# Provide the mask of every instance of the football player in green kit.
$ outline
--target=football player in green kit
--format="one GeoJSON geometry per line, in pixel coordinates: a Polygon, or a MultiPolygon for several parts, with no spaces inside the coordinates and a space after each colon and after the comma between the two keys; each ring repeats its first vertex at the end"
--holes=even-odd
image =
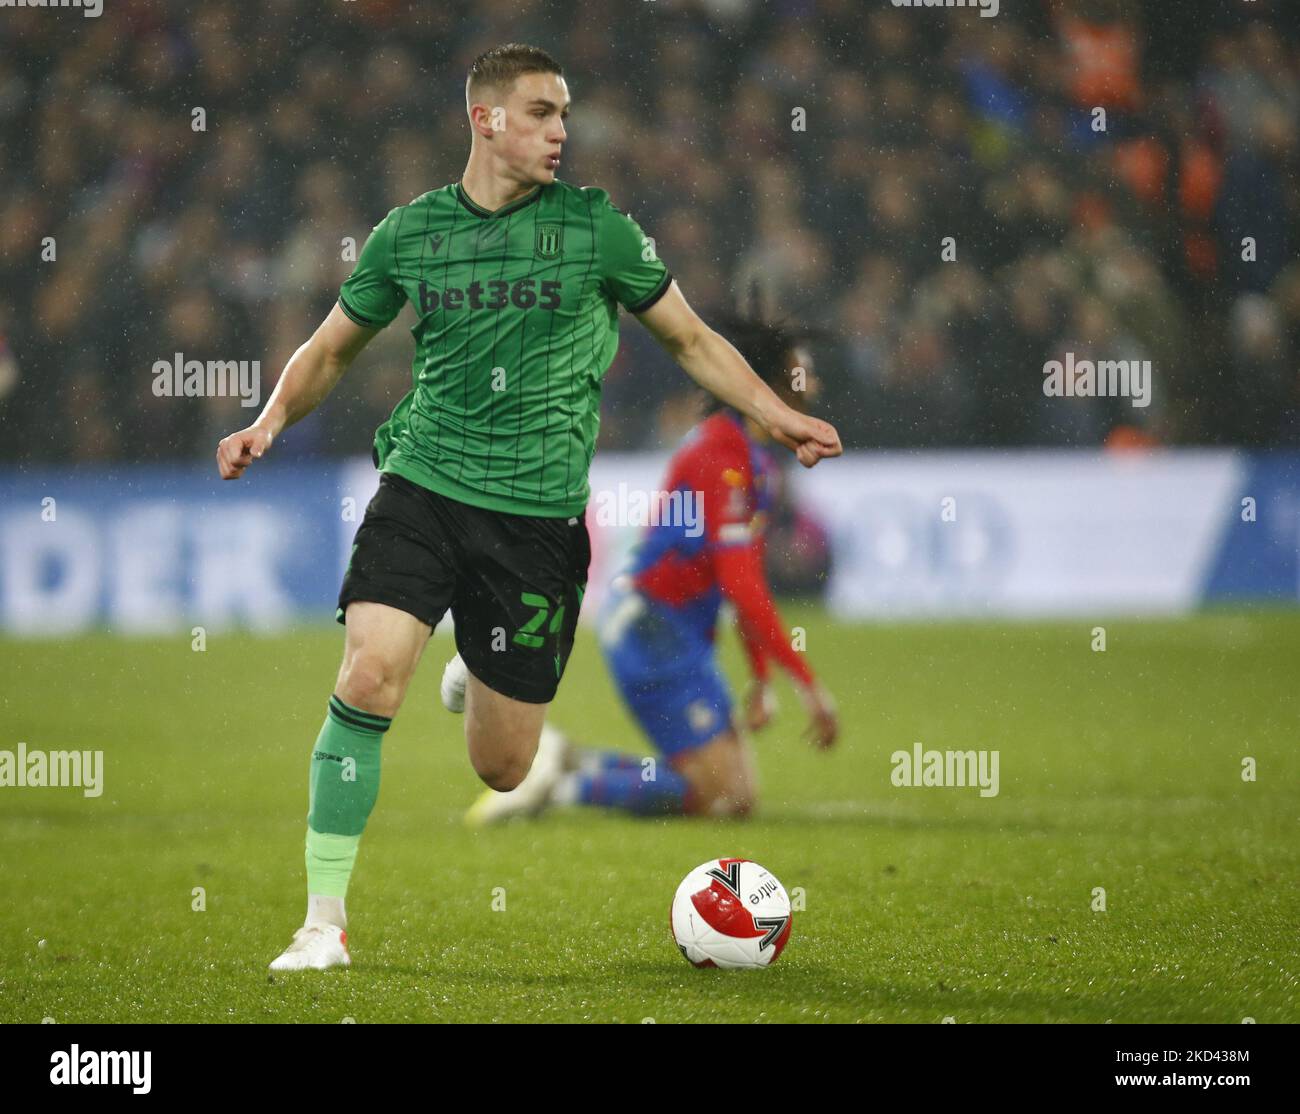
{"type": "Polygon", "coordinates": [[[509,43],[480,55],[469,72],[465,95],[473,144],[463,178],[391,211],[375,228],[328,318],[291,358],[256,423],[221,440],[216,456],[223,479],[237,479],[269,450],[280,432],[319,405],[361,349],[410,302],[417,311],[412,388],[374,437],[381,484],[359,528],[337,607],[346,632],[342,665],[310,763],[306,859],[307,919],[271,969],[325,968],[349,964],[344,899],[362,832],[378,796],[382,739],[398,709],[432,630],[450,607],[459,657],[469,669],[463,703],[470,763],[487,786],[505,792],[529,772],[547,711],[571,649],[591,553],[584,518],[602,378],[617,350],[619,305],[640,320],[698,384],[757,423],[808,467],[842,450],[833,426],[786,406],[731,346],[692,311],[641,229],[598,189],[573,187],[557,178],[571,99],[559,64],[538,48],[509,43]]]}

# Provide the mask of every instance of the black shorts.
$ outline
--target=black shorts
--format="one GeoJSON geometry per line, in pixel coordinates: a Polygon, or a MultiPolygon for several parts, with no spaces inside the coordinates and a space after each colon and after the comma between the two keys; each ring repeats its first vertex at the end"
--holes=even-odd
{"type": "Polygon", "coordinates": [[[529,703],[547,703],[553,698],[571,651],[590,561],[590,541],[583,516],[552,518],[512,514],[475,507],[446,497],[391,473],[384,473],[355,537],[351,560],[340,591],[337,620],[343,622],[350,602],[375,602],[401,609],[434,628],[450,606],[454,620],[457,649],[473,675],[500,694],[529,703]]]}

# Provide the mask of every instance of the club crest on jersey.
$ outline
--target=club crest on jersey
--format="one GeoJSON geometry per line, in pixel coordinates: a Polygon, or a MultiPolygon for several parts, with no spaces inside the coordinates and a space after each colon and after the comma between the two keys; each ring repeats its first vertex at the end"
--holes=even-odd
{"type": "Polygon", "coordinates": [[[557,224],[538,224],[536,232],[536,254],[543,259],[554,259],[560,255],[562,247],[562,226],[557,224]]]}

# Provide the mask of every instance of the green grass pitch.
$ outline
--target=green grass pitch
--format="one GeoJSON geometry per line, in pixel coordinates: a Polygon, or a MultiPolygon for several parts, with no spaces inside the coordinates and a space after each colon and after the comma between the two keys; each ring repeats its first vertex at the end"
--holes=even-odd
{"type": "MultiPolygon", "coordinates": [[[[349,894],[351,970],[271,976],[265,968],[303,919],[307,763],[342,652],[341,630],[317,626],[278,638],[212,633],[206,652],[192,652],[189,638],[3,643],[2,749],[103,749],[105,793],[87,800],[77,788],[0,788],[0,1022],[567,1021],[1226,1022],[1300,1021],[1300,615],[1217,611],[1188,621],[849,626],[814,608],[786,608],[786,621],[806,627],[808,656],[840,702],[844,734],[837,752],[817,754],[798,739],[804,721],[784,684],[778,721],[758,739],[762,812],[750,822],[642,821],[587,809],[475,834],[459,818],[479,790],[465,754],[460,720],[437,707],[437,683],[451,641],[437,635],[384,747],[383,783],[349,894]],[[695,971],[679,957],[668,931],[668,901],[689,867],[727,853],[756,859],[805,896],[785,955],[766,972],[695,971]],[[999,750],[1001,792],[892,786],[890,754],[920,741],[928,748],[999,750]],[[1106,626],[1108,650],[1091,651],[1095,625],[1106,626]],[[1257,781],[1242,780],[1243,758],[1257,762],[1257,781]],[[193,911],[195,886],[205,889],[206,911],[193,911]],[[1106,911],[1093,910],[1095,887],[1105,888],[1106,911]]],[[[582,632],[551,719],[581,741],[646,753],[607,678],[590,632],[582,632]]],[[[744,675],[731,637],[723,650],[730,676],[744,675]]]]}

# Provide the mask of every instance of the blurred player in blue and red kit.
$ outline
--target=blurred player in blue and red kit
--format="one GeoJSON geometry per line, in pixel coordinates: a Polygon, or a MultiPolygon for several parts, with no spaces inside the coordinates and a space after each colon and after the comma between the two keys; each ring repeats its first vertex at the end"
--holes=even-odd
{"type": "MultiPolygon", "coordinates": [[[[487,823],[510,816],[535,814],[552,804],[596,805],[641,814],[747,815],[757,803],[753,756],[745,735],[733,720],[732,701],[716,658],[716,634],[723,600],[730,602],[753,677],[744,701],[743,726],[751,732],[766,727],[775,709],[769,682],[773,661],[790,675],[810,717],[805,737],[820,749],[832,746],[839,730],[834,706],[781,621],[764,574],[764,528],[770,514],[777,474],[764,437],[754,424],[729,407],[717,406],[684,440],[670,461],[658,521],[646,527],[624,570],[614,580],[598,616],[600,642],[613,678],[632,715],[663,758],[652,763],[636,755],[574,747],[559,731],[548,727],[528,779],[510,793],[486,793],[467,814],[470,823],[487,823]]],[[[790,333],[774,325],[742,320],[728,325],[728,337],[785,402],[801,409],[817,392],[809,355],[790,333]]]]}

